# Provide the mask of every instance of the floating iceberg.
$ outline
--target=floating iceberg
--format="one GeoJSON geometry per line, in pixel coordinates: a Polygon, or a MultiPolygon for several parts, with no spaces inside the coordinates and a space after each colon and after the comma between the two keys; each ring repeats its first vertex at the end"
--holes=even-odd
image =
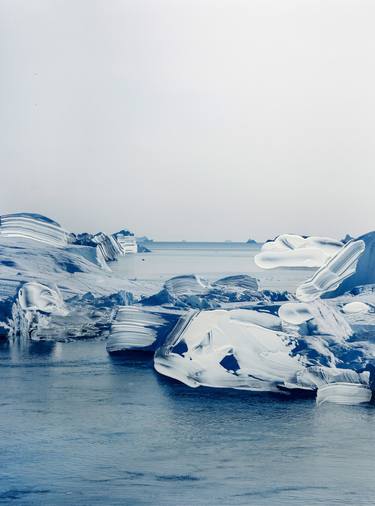
{"type": "Polygon", "coordinates": [[[120,278],[111,271],[109,262],[138,249],[136,239],[129,231],[123,230],[114,234],[71,234],[50,219],[29,212],[0,217],[0,333],[2,337],[36,340],[65,340],[87,338],[107,338],[107,351],[113,353],[130,350],[155,351],[155,369],[162,374],[179,380],[192,387],[203,386],[279,392],[302,390],[316,392],[318,403],[331,402],[352,404],[370,401],[375,383],[373,364],[375,360],[374,332],[375,284],[375,234],[371,233],[345,244],[325,238],[284,235],[264,245],[256,260],[259,267],[319,267],[314,275],[298,287],[295,294],[260,289],[258,281],[254,277],[244,274],[208,280],[194,274],[177,276],[165,281],[161,291],[159,282],[141,283],[120,278]]]}
{"type": "Polygon", "coordinates": [[[157,372],[175,378],[192,387],[203,386],[269,391],[276,391],[287,382],[292,383],[298,371],[304,368],[303,360],[290,354],[296,344],[293,338],[279,330],[272,330],[258,324],[262,321],[269,323],[269,316],[240,309],[228,311],[223,310],[203,311],[189,314],[171,334],[166,342],[155,354],[154,364],[157,372]]]}
{"type": "Polygon", "coordinates": [[[122,230],[112,235],[119,245],[121,250],[121,254],[124,255],[131,253],[137,253],[138,251],[137,240],[133,234],[126,230],[122,230]]]}
{"type": "Polygon", "coordinates": [[[109,353],[122,352],[128,350],[137,350],[148,351],[155,350],[158,346],[162,345],[170,332],[176,324],[181,315],[181,311],[159,307],[155,308],[145,308],[137,306],[124,306],[118,307],[116,315],[112,323],[109,337],[107,343],[107,350],[109,353]]]}
{"type": "Polygon", "coordinates": [[[370,402],[372,397],[372,391],[368,385],[360,383],[336,382],[319,387],[317,391],[317,401],[318,405],[328,402],[350,405],[358,404],[370,402]]]}
{"type": "Polygon", "coordinates": [[[275,240],[264,243],[259,254],[256,255],[254,260],[257,266],[266,269],[270,269],[282,267],[319,267],[322,265],[342,248],[343,243],[329,238],[319,237],[304,237],[296,235],[283,234],[277,237],[275,240]]]}
{"type": "Polygon", "coordinates": [[[371,398],[370,373],[365,370],[369,357],[359,356],[356,349],[356,345],[343,337],[332,336],[330,341],[327,336],[316,336],[308,338],[297,333],[289,333],[281,331],[281,322],[273,315],[239,309],[230,311],[222,310],[191,312],[180,320],[164,344],[155,352],[154,363],[155,369],[160,373],[178,380],[192,387],[204,386],[278,392],[301,390],[318,391],[318,402],[358,403],[367,401],[371,398]],[[344,389],[340,386],[336,389],[324,388],[338,383],[351,384],[344,389]],[[343,357],[347,361],[352,353],[352,359],[344,370],[337,367],[344,364],[343,357]]]}

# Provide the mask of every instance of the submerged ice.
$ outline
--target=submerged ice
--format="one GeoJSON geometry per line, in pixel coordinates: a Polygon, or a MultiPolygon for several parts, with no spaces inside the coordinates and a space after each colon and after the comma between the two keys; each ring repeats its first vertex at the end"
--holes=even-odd
{"type": "Polygon", "coordinates": [[[263,245],[255,260],[258,267],[266,269],[308,267],[317,270],[293,292],[264,290],[257,279],[247,274],[239,274],[211,279],[193,274],[174,276],[158,286],[120,278],[111,269],[111,264],[121,256],[137,252],[137,243],[133,234],[125,229],[111,235],[100,232],[96,234],[75,234],[68,232],[53,220],[33,213],[20,213],[0,217],[0,336],[10,339],[63,340],[86,338],[106,338],[107,352],[116,353],[132,350],[153,352],[155,369],[162,374],[176,379],[192,387],[230,388],[288,393],[302,390],[315,393],[318,403],[333,402],[347,404],[367,402],[371,399],[374,382],[375,343],[373,338],[375,331],[375,233],[344,243],[321,237],[306,237],[285,234],[263,245]]]}

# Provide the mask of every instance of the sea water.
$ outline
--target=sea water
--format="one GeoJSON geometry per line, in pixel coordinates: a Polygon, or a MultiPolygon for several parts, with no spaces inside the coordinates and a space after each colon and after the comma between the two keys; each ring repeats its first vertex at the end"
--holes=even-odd
{"type": "MultiPolygon", "coordinates": [[[[66,343],[2,343],[0,347],[1,388],[0,409],[0,504],[29,505],[255,505],[373,505],[375,496],[373,473],[375,450],[375,410],[373,406],[340,406],[328,404],[318,408],[313,399],[214,389],[192,389],[157,374],[152,368],[152,356],[135,353],[121,357],[110,357],[105,350],[105,341],[88,341],[66,343]]],[[[259,272],[252,260],[256,249],[247,245],[227,244],[185,245],[155,244],[153,253],[125,258],[114,267],[120,275],[158,286],[169,276],[194,272],[212,278],[243,272],[257,276],[265,288],[290,289],[311,274],[311,270],[290,270],[259,272]]]]}

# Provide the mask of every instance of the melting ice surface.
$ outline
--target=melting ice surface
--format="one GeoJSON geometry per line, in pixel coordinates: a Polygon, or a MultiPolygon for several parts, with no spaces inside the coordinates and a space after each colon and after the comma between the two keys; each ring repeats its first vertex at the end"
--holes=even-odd
{"type": "Polygon", "coordinates": [[[0,224],[1,277],[0,282],[0,332],[4,338],[25,341],[65,340],[96,337],[107,338],[107,349],[110,354],[133,350],[155,352],[155,369],[162,374],[179,380],[187,385],[291,393],[308,390],[316,394],[318,402],[355,403],[367,402],[372,395],[374,348],[372,339],[374,328],[373,252],[371,235],[345,244],[326,238],[284,235],[264,245],[255,259],[258,267],[267,269],[277,267],[319,267],[314,274],[306,277],[294,291],[264,289],[254,275],[232,271],[224,276],[217,273],[207,278],[204,274],[180,273],[156,283],[119,276],[111,267],[120,256],[135,251],[133,236],[126,230],[110,235],[102,234],[69,234],[55,222],[35,214],[23,213],[2,217],[0,224]],[[332,298],[333,293],[350,280],[350,290],[332,298]],[[362,285],[354,285],[359,268],[362,285]]]}

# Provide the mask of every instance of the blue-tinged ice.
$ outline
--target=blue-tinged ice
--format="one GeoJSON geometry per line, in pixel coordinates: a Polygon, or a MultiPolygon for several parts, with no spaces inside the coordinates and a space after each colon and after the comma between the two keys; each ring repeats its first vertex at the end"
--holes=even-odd
{"type": "MultiPolygon", "coordinates": [[[[205,386],[267,391],[278,391],[278,387],[286,381],[292,382],[297,372],[304,368],[303,359],[290,354],[296,344],[294,339],[281,331],[272,330],[259,324],[262,319],[262,314],[246,314],[246,310],[239,309],[230,311],[220,310],[195,312],[189,315],[176,331],[172,333],[165,344],[155,354],[154,365],[158,372],[179,380],[192,387],[205,386]]],[[[264,315],[264,323],[268,324],[268,315],[264,315]]]]}
{"type": "Polygon", "coordinates": [[[364,285],[375,284],[375,232],[370,232],[360,237],[357,239],[365,244],[365,250],[359,258],[355,269],[347,278],[343,280],[338,287],[333,289],[323,296],[331,298],[337,297],[364,285]]]}
{"type": "Polygon", "coordinates": [[[159,307],[154,308],[131,305],[133,306],[122,306],[118,307],[116,314],[112,323],[107,345],[107,352],[114,353],[130,350],[134,350],[151,351],[163,344],[166,338],[181,316],[181,311],[159,307]]]}
{"type": "Polygon", "coordinates": [[[339,287],[342,282],[356,271],[357,262],[359,258],[365,250],[365,243],[361,240],[349,242],[343,247],[329,260],[308,280],[299,286],[296,291],[296,295],[298,299],[304,302],[312,301],[320,297],[325,293],[329,291],[334,290],[339,287]]]}
{"type": "Polygon", "coordinates": [[[36,282],[31,282],[23,284],[18,293],[18,300],[21,308],[25,311],[38,311],[50,314],[58,314],[65,315],[67,312],[63,299],[60,292],[57,287],[49,287],[36,282]]]}

